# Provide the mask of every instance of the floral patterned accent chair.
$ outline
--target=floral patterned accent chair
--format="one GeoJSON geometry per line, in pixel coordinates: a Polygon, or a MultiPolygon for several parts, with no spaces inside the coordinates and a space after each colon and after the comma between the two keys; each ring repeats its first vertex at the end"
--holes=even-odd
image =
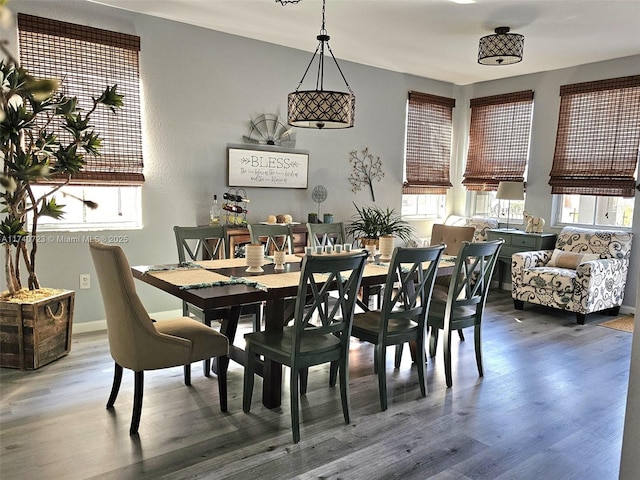
{"type": "Polygon", "coordinates": [[[522,310],[525,302],[576,312],[578,324],[584,324],[586,315],[593,312],[606,310],[609,315],[617,315],[624,297],[633,233],[617,230],[595,230],[573,227],[565,227],[558,236],[554,250],[543,250],[516,253],[512,255],[512,295],[515,309],[522,310]]]}

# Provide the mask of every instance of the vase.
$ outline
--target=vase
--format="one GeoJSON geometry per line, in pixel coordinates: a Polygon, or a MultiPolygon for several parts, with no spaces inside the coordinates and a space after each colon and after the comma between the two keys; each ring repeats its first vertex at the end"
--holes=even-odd
{"type": "Polygon", "coordinates": [[[245,248],[246,263],[248,267],[245,271],[251,273],[256,273],[263,272],[262,266],[264,262],[264,248],[262,244],[248,244],[245,248]]]}
{"type": "Polygon", "coordinates": [[[323,223],[328,224],[332,224],[334,219],[334,218],[333,214],[325,213],[323,217],[323,223]]]}
{"type": "Polygon", "coordinates": [[[280,271],[284,270],[285,260],[285,251],[281,250],[276,250],[274,253],[274,264],[275,262],[274,270],[276,271],[280,271]]]}
{"type": "Polygon", "coordinates": [[[394,247],[394,243],[395,237],[392,235],[387,235],[379,237],[379,242],[380,260],[384,262],[390,261],[393,253],[394,247]]]}

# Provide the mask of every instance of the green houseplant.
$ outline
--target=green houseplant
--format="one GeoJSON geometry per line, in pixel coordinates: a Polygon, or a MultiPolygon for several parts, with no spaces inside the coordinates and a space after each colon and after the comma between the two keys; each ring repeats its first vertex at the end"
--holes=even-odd
{"type": "MultiPolygon", "coordinates": [[[[86,155],[98,156],[101,140],[90,123],[91,115],[99,106],[108,106],[113,111],[122,106],[122,96],[117,94],[116,86],[106,88],[99,97],[92,98],[92,108],[85,112],[79,108],[77,98],[58,94],[59,82],[52,80],[37,80],[14,62],[0,60],[0,70],[2,115],[0,126],[1,149],[4,165],[0,182],[3,188],[0,198],[6,215],[0,224],[0,239],[5,251],[5,275],[9,295],[14,295],[22,289],[21,268],[26,269],[28,290],[40,289],[40,285],[35,271],[38,242],[30,240],[37,239],[38,219],[43,216],[58,218],[64,214],[63,205],[58,204],[53,195],[71,180],[72,176],[84,167],[86,155]],[[51,187],[37,198],[32,187],[34,183],[44,181],[51,187]],[[31,219],[30,232],[25,231],[28,214],[31,219]]],[[[92,202],[84,201],[91,207],[97,206],[92,202]]]]}
{"type": "MultiPolygon", "coordinates": [[[[86,157],[99,155],[101,140],[91,124],[91,115],[97,108],[108,107],[114,112],[122,105],[122,96],[117,94],[116,86],[108,87],[97,97],[93,97],[90,108],[85,110],[79,107],[77,98],[58,93],[59,81],[35,79],[9,55],[1,43],[0,47],[8,60],[0,60],[1,103],[0,118],[0,133],[3,168],[0,177],[3,219],[0,223],[0,242],[4,250],[4,262],[7,291],[0,293],[0,325],[4,329],[0,342],[0,366],[27,369],[35,369],[67,354],[70,349],[75,292],[63,289],[41,288],[36,272],[36,254],[38,250],[38,219],[44,215],[59,219],[64,213],[64,205],[57,204],[54,194],[70,182],[72,176],[83,169],[86,157]],[[35,194],[34,183],[44,183],[48,186],[43,193],[35,194]],[[26,273],[26,281],[21,277],[21,273],[26,273]],[[27,228],[27,216],[31,222],[27,228]]],[[[78,199],[91,208],[98,207],[94,202],[78,199]]]]}
{"type": "Polygon", "coordinates": [[[406,242],[410,241],[413,237],[414,233],[414,228],[392,209],[387,208],[383,209],[376,206],[358,206],[354,203],[357,212],[352,216],[352,223],[346,227],[347,234],[352,235],[356,238],[359,238],[363,244],[372,243],[376,242],[381,236],[387,236],[392,235],[397,237],[406,242]]]}

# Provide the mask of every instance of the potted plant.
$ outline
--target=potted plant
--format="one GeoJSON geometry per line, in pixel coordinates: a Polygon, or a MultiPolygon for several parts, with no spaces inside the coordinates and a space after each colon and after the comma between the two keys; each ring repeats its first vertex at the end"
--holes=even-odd
{"type": "MultiPolygon", "coordinates": [[[[77,98],[57,93],[59,81],[35,79],[2,48],[7,60],[0,60],[0,80],[2,84],[0,120],[0,133],[3,170],[0,176],[2,212],[6,215],[0,223],[0,243],[4,248],[4,262],[7,291],[0,294],[0,316],[2,324],[17,328],[14,336],[3,335],[0,365],[36,369],[42,362],[47,363],[67,353],[70,345],[70,326],[72,318],[73,292],[41,288],[36,272],[37,235],[38,219],[43,216],[59,218],[64,214],[63,205],[57,204],[54,194],[70,181],[72,176],[83,169],[86,155],[97,156],[102,142],[90,122],[92,113],[99,107],[108,106],[114,113],[122,104],[122,96],[117,94],[116,86],[106,88],[100,96],[92,98],[92,106],[87,112],[78,107],[77,98]],[[66,330],[65,351],[60,344],[54,352],[39,352],[37,344],[29,345],[33,338],[40,338],[37,332],[39,316],[49,316],[49,324],[58,325],[53,330],[49,327],[47,335],[66,330]],[[44,181],[49,187],[45,193],[36,196],[32,185],[44,181]],[[26,351],[33,353],[34,358],[25,360],[26,351]],[[47,295],[54,295],[54,301],[47,303],[47,295]],[[27,215],[31,221],[27,232],[27,215]],[[31,339],[24,337],[30,331],[31,339]],[[27,273],[24,281],[21,273],[27,273]],[[44,358],[36,358],[41,353],[44,358]]],[[[83,201],[92,209],[98,206],[92,201],[83,201]]]]}
{"type": "Polygon", "coordinates": [[[379,238],[383,236],[395,236],[406,242],[410,241],[413,237],[414,232],[414,228],[392,209],[387,208],[385,209],[375,206],[365,206],[359,207],[354,203],[357,212],[352,216],[352,223],[346,227],[346,232],[359,240],[363,246],[370,244],[377,244],[379,238]]]}

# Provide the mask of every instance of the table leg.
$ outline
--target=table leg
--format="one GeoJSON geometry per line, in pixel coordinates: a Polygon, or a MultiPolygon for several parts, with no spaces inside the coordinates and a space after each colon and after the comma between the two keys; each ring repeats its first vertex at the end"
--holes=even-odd
{"type": "MultiPolygon", "coordinates": [[[[263,366],[263,395],[262,400],[265,407],[272,409],[281,405],[282,385],[282,365],[276,361],[265,360],[263,366]]],[[[284,299],[277,299],[266,302],[265,311],[265,330],[280,330],[284,327],[283,323],[285,316],[285,303],[284,299]]]]}
{"type": "MultiPolygon", "coordinates": [[[[229,310],[228,316],[223,319],[221,323],[220,332],[224,335],[229,339],[230,346],[232,345],[236,334],[239,319],[241,311],[241,307],[239,304],[238,306],[232,306],[229,310]]],[[[213,359],[212,371],[217,375],[218,371],[217,358],[213,359]]],[[[228,357],[233,358],[232,351],[228,357]]]]}

